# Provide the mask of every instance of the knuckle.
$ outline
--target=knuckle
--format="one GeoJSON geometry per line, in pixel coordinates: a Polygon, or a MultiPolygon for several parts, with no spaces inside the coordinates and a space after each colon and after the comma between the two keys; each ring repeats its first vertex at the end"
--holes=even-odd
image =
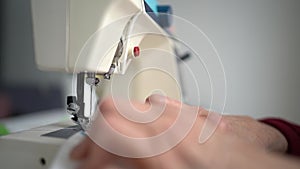
{"type": "Polygon", "coordinates": [[[220,119],[219,127],[218,128],[223,132],[230,132],[232,127],[232,123],[226,118],[222,117],[221,121],[220,119]]]}
{"type": "Polygon", "coordinates": [[[154,94],[150,96],[146,99],[151,103],[153,103],[166,104],[168,101],[169,103],[169,98],[166,97],[158,94],[154,94]]]}

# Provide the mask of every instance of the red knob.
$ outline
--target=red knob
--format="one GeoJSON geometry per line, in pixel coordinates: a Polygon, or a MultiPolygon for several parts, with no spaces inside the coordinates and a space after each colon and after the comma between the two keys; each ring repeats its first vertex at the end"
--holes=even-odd
{"type": "Polygon", "coordinates": [[[140,49],[137,45],[135,48],[134,46],[133,53],[134,57],[138,57],[140,54],[140,49]]]}

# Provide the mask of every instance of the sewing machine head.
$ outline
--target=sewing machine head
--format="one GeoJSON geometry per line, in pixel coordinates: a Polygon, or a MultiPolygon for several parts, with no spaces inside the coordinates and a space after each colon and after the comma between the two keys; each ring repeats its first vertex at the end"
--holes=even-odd
{"type": "MultiPolygon", "coordinates": [[[[176,58],[173,43],[165,29],[170,26],[170,20],[168,15],[161,15],[155,10],[159,9],[166,13],[171,9],[167,6],[156,8],[151,7],[155,1],[133,0],[92,0],[88,1],[76,0],[32,0],[32,8],[36,62],[39,69],[51,71],[64,71],[76,75],[76,96],[68,96],[67,101],[67,112],[72,115],[72,119],[80,124],[84,127],[89,123],[90,118],[93,113],[98,100],[95,96],[101,98],[112,94],[111,89],[107,86],[117,85],[117,88],[127,87],[131,85],[136,87],[130,97],[134,99],[141,100],[145,99],[154,90],[158,90],[157,83],[165,82],[158,88],[168,96],[179,99],[180,97],[180,90],[177,83],[177,77],[176,58]],[[149,71],[142,71],[151,68],[156,68],[149,71]],[[114,78],[114,84],[110,81],[114,78]],[[150,50],[156,50],[151,52],[146,52],[150,50]],[[171,76],[167,77],[166,72],[171,76]]],[[[117,95],[127,95],[122,90],[118,90],[117,95]]]]}

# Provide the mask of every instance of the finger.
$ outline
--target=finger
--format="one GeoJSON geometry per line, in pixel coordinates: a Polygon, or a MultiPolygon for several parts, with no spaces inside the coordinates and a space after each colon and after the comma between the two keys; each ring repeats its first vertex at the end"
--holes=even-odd
{"type": "MultiPolygon", "coordinates": [[[[125,133],[131,128],[135,128],[148,131],[152,131],[151,133],[149,132],[142,133],[147,135],[142,135],[138,137],[150,137],[161,133],[166,130],[174,124],[179,114],[184,113],[189,114],[196,113],[202,109],[198,107],[195,107],[184,104],[181,102],[164,96],[158,95],[152,95],[147,98],[145,103],[135,102],[131,102],[126,104],[126,100],[115,99],[111,98],[103,101],[100,106],[100,110],[104,117],[109,123],[113,128],[125,135],[133,137],[137,137],[138,136],[134,135],[129,135],[125,133]],[[154,119],[147,122],[141,122],[135,116],[143,116],[140,118],[147,118],[146,116],[150,114],[149,119],[154,119]],[[131,105],[140,110],[144,110],[149,109],[145,112],[140,112],[135,109],[132,109],[131,105]],[[123,113],[127,113],[128,116],[124,115],[123,113]],[[133,117],[138,120],[132,120],[133,117]],[[126,117],[131,116],[130,119],[126,117]]],[[[203,111],[204,113],[200,112],[204,115],[208,114],[207,111],[203,111]]]]}
{"type": "Polygon", "coordinates": [[[152,94],[154,95],[150,95],[150,96],[146,98],[146,102],[144,102],[150,104],[157,103],[166,103],[164,102],[169,101],[168,97],[156,94],[152,94]]]}
{"type": "Polygon", "coordinates": [[[141,102],[132,100],[128,100],[119,98],[111,97],[109,97],[102,100],[99,105],[99,109],[100,109],[102,113],[117,111],[118,111],[118,108],[121,108],[117,105],[120,104],[127,104],[127,106],[134,106],[137,110],[144,111],[148,109],[150,105],[149,102],[141,102]]]}
{"type": "Polygon", "coordinates": [[[184,162],[180,156],[179,152],[175,149],[177,148],[174,148],[163,154],[148,158],[139,159],[135,159],[129,160],[131,167],[129,168],[133,168],[154,169],[152,168],[159,169],[176,169],[191,168],[186,165],[187,163],[184,162]]]}
{"type": "MultiPolygon", "coordinates": [[[[155,107],[160,106],[165,108],[165,109],[173,107],[178,108],[179,111],[181,106],[182,108],[183,104],[183,103],[177,100],[169,98],[169,97],[164,96],[156,94],[149,96],[146,100],[145,104],[148,104],[152,106],[153,107],[155,107]]],[[[165,112],[169,115],[173,115],[177,113],[174,112],[165,112]]],[[[178,113],[177,110],[176,112],[178,113]]]]}
{"type": "Polygon", "coordinates": [[[184,163],[189,164],[189,168],[208,168],[203,166],[201,159],[202,161],[203,156],[207,156],[210,155],[201,150],[201,146],[198,141],[201,130],[207,117],[203,116],[198,116],[198,117],[193,127],[190,132],[185,138],[176,148],[178,153],[180,157],[184,163]]]}
{"type": "Polygon", "coordinates": [[[155,94],[148,97],[146,103],[148,102],[151,106],[156,107],[163,107],[163,113],[158,120],[158,122],[156,123],[164,124],[166,123],[165,119],[166,120],[170,122],[167,124],[173,124],[173,123],[176,119],[180,113],[190,113],[185,110],[189,110],[193,111],[197,108],[183,103],[175,99],[170,98],[165,96],[155,94]],[[159,120],[162,119],[161,122],[159,120]]]}
{"type": "MultiPolygon", "coordinates": [[[[119,132],[127,136],[132,137],[139,138],[148,137],[153,134],[150,134],[152,129],[146,123],[141,121],[147,119],[146,115],[149,115],[150,103],[148,102],[144,103],[115,98],[110,98],[103,101],[100,105],[100,112],[96,118],[95,123],[99,123],[103,117],[107,123],[113,128],[119,132]],[[138,131],[135,130],[138,129],[138,131]]],[[[101,126],[99,125],[93,125],[96,126],[101,126]]]]}
{"type": "Polygon", "coordinates": [[[99,169],[104,167],[109,163],[112,158],[112,154],[109,153],[104,150],[99,146],[92,141],[91,141],[89,146],[90,150],[83,160],[82,161],[79,168],[82,169],[99,169]]]}
{"type": "MultiPolygon", "coordinates": [[[[199,143],[203,143],[205,142],[215,133],[216,129],[220,128],[220,124],[222,117],[222,115],[218,113],[212,112],[210,112],[206,117],[206,119],[201,130],[199,137],[199,143]]],[[[222,127],[222,124],[221,125],[222,127]]]]}
{"type": "Polygon", "coordinates": [[[174,107],[172,111],[166,111],[164,115],[171,115],[176,117],[176,113],[180,110],[182,103],[176,100],[171,99],[164,96],[158,95],[152,95],[147,98],[145,103],[129,100],[114,98],[113,97],[105,99],[102,101],[99,107],[100,108],[100,112],[105,116],[105,115],[120,116],[129,117],[128,120],[131,120],[130,116],[126,116],[126,112],[131,112],[130,114],[136,115],[137,116],[141,116],[145,117],[149,114],[153,114],[159,111],[163,112],[165,110],[170,107],[170,108],[174,107]],[[174,108],[178,108],[176,112],[175,112],[174,108]]]}
{"type": "Polygon", "coordinates": [[[168,169],[182,169],[193,168],[180,156],[180,152],[178,151],[176,147],[173,148],[173,149],[166,153],[162,155],[162,163],[160,168],[163,169],[167,168],[168,169]]]}
{"type": "Polygon", "coordinates": [[[77,145],[71,152],[70,155],[71,158],[75,160],[80,160],[86,157],[88,153],[89,149],[91,145],[91,140],[89,138],[85,138],[82,142],[77,145]]]}
{"type": "Polygon", "coordinates": [[[189,166],[189,168],[208,168],[210,167],[204,159],[208,159],[212,158],[212,153],[210,152],[217,152],[213,149],[209,150],[208,151],[203,149],[202,147],[198,147],[203,145],[196,144],[194,145],[185,145],[185,147],[181,149],[178,153],[180,155],[180,159],[184,162],[183,163],[189,166]]]}
{"type": "Polygon", "coordinates": [[[177,117],[178,113],[181,113],[186,106],[193,108],[193,112],[194,110],[198,110],[199,117],[200,116],[209,116],[207,115],[211,112],[201,107],[196,107],[185,104],[182,102],[178,100],[167,97],[160,95],[155,94],[150,96],[149,96],[146,101],[146,103],[160,105],[166,105],[166,110],[169,108],[169,109],[173,109],[169,111],[165,111],[166,114],[164,115],[168,116],[177,117]]]}
{"type": "Polygon", "coordinates": [[[93,143],[90,153],[88,155],[85,159],[81,164],[79,168],[82,169],[99,169],[104,168],[111,162],[113,155],[107,152],[98,146],[97,144],[93,143]]]}

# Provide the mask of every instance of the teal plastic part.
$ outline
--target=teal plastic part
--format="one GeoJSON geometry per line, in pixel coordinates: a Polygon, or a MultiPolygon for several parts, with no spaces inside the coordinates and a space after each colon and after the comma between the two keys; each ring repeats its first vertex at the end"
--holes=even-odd
{"type": "Polygon", "coordinates": [[[157,14],[158,12],[157,7],[158,5],[157,0],[145,0],[150,7],[153,11],[153,12],[157,14]]]}

